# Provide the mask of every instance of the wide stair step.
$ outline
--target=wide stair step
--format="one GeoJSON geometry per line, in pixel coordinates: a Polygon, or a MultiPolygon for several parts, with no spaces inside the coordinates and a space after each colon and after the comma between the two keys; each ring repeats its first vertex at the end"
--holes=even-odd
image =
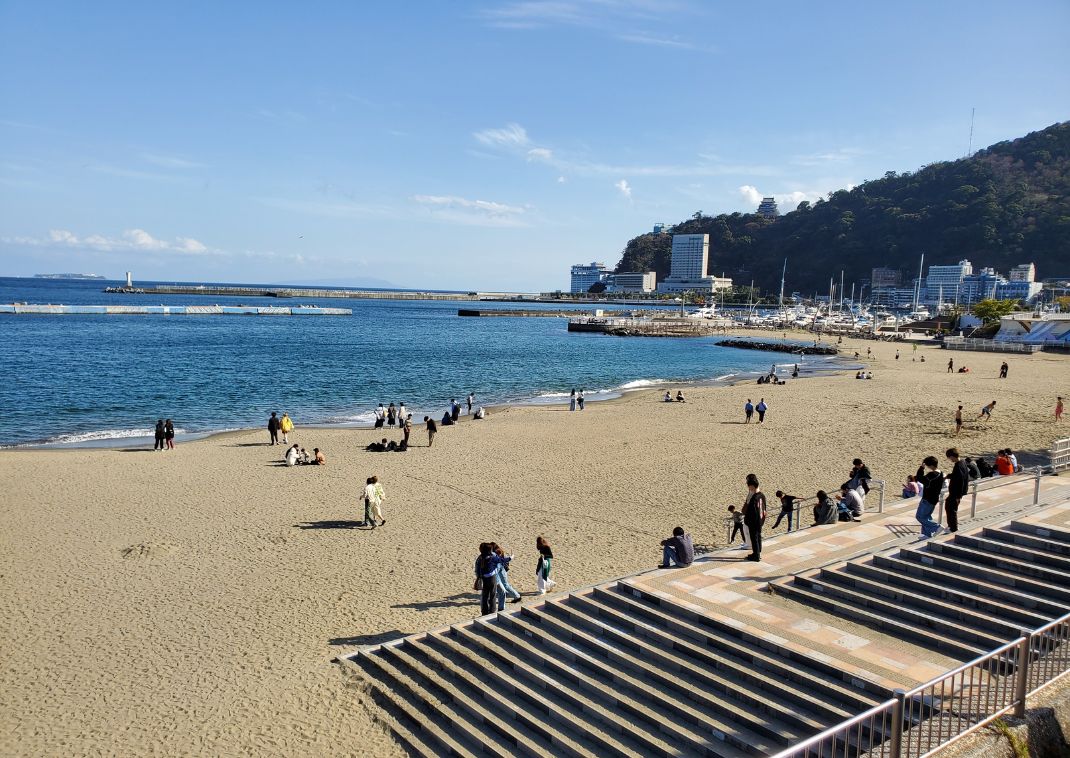
{"type": "Polygon", "coordinates": [[[969,534],[955,534],[954,544],[961,545],[992,554],[1011,558],[1020,561],[1038,566],[1048,567],[1057,571],[1070,572],[1070,556],[1065,556],[1050,552],[1042,548],[1037,548],[1026,546],[1012,542],[986,536],[984,532],[990,530],[983,530],[981,535],[969,534]]]}
{"type": "Polygon", "coordinates": [[[1038,524],[1030,522],[1012,521],[1010,525],[1011,530],[1017,532],[1031,535],[1054,541],[1061,543],[1070,544],[1070,530],[1063,529],[1043,524],[1038,524]]]}
{"type": "Polygon", "coordinates": [[[929,567],[947,574],[965,578],[976,579],[995,585],[1001,585],[1014,590],[1018,590],[1030,596],[1047,599],[1052,602],[1070,605],[1070,588],[1064,583],[1057,584],[1016,573],[1006,567],[997,567],[984,562],[976,562],[969,553],[960,553],[953,556],[925,549],[900,550],[898,556],[902,561],[916,565],[929,567]]]}
{"type": "Polygon", "coordinates": [[[985,538],[1007,542],[1026,547],[1065,557],[1070,557],[1070,542],[1061,541],[1033,533],[1022,532],[1014,528],[1013,524],[1009,527],[986,527],[981,531],[985,538]]]}
{"type": "Polygon", "coordinates": [[[982,546],[968,545],[956,535],[955,541],[930,541],[925,548],[927,552],[996,568],[1008,573],[1037,579],[1044,583],[1050,583],[1058,587],[1066,587],[1066,571],[1002,554],[990,552],[982,546]]]}

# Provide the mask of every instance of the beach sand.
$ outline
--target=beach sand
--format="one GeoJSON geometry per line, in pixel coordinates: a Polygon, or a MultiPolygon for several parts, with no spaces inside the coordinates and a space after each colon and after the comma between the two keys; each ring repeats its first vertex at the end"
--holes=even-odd
{"type": "Polygon", "coordinates": [[[1051,355],[952,354],[973,371],[966,375],[944,373],[949,352],[921,347],[927,363],[911,362],[911,345],[861,342],[875,351],[872,382],[855,380],[852,373],[766,386],[686,388],[687,404],[663,404],[660,390],[636,393],[571,414],[561,406],[496,409],[487,420],[441,429],[430,451],[422,427],[414,429],[415,448],[405,455],[365,453],[362,446],[381,435],[364,429],[297,429],[294,440],[326,451],[328,466],[288,468],[277,465],[285,448],[266,446],[267,431],[232,433],[182,445],[172,452],[112,450],[14,450],[0,456],[0,755],[399,755],[403,752],[373,719],[361,687],[330,660],[358,646],[467,619],[479,613],[471,569],[478,542],[494,539],[516,554],[511,580],[524,593],[534,592],[535,536],[544,533],[553,545],[558,589],[581,586],[655,565],[661,556],[658,541],[681,523],[705,546],[723,543],[726,505],[743,501],[745,474],[755,472],[769,494],[778,488],[803,496],[842,483],[857,455],[896,493],[923,456],[956,444],[968,455],[1010,446],[1028,463],[1057,437],[1070,435],[1070,422],[1053,423],[1055,395],[1070,395],[1070,359],[1051,355]],[[357,496],[371,473],[384,482],[386,525],[373,531],[345,527],[364,515],[357,496]],[[742,426],[744,400],[764,396],[770,407],[766,425],[742,426]],[[949,436],[957,403],[965,405],[966,429],[958,440],[949,436]],[[992,398],[999,402],[987,428],[972,421],[992,398]],[[1004,358],[1011,364],[1007,381],[995,378],[1004,358]]]}

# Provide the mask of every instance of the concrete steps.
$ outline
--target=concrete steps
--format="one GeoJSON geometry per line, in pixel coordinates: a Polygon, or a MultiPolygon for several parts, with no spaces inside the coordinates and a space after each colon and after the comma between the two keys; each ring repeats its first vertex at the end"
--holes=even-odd
{"type": "Polygon", "coordinates": [[[679,605],[651,597],[618,582],[360,651],[343,661],[362,672],[397,737],[416,755],[559,755],[581,758],[600,756],[710,756],[714,758],[743,758],[774,753],[887,698],[891,693],[877,684],[848,677],[826,656],[809,657],[805,650],[767,643],[761,632],[708,617],[679,605]]]}
{"type": "Polygon", "coordinates": [[[773,592],[915,643],[922,643],[964,660],[975,658],[1070,611],[1070,533],[1017,522],[1003,526],[987,527],[899,549],[896,553],[829,565],[770,583],[773,592]]]}

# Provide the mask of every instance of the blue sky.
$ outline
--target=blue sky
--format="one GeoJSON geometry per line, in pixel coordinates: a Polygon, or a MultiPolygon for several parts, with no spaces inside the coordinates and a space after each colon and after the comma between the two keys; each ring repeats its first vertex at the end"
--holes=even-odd
{"type": "Polygon", "coordinates": [[[643,0],[363,3],[60,3],[3,1],[0,13],[0,276],[69,271],[188,281],[390,283],[394,286],[526,291],[567,288],[570,263],[597,260],[615,264],[626,241],[658,221],[676,222],[701,209],[707,213],[754,210],[761,194],[777,195],[783,208],[893,170],[902,171],[967,153],[971,108],[977,108],[974,148],[1027,133],[1070,117],[1070,2],[650,2],[643,0]]]}

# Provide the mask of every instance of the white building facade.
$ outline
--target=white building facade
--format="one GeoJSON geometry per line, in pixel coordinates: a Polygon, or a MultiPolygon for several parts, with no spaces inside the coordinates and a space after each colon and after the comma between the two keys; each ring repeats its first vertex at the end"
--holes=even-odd
{"type": "Polygon", "coordinates": [[[576,264],[571,267],[571,280],[570,293],[586,293],[595,284],[602,282],[604,278],[609,272],[605,264],[598,262],[593,262],[589,264],[576,264]]]}
{"type": "Polygon", "coordinates": [[[708,276],[709,234],[691,234],[689,235],[673,235],[672,242],[671,264],[670,275],[656,286],[659,292],[674,293],[693,291],[708,293],[733,286],[731,279],[708,276]]]}

